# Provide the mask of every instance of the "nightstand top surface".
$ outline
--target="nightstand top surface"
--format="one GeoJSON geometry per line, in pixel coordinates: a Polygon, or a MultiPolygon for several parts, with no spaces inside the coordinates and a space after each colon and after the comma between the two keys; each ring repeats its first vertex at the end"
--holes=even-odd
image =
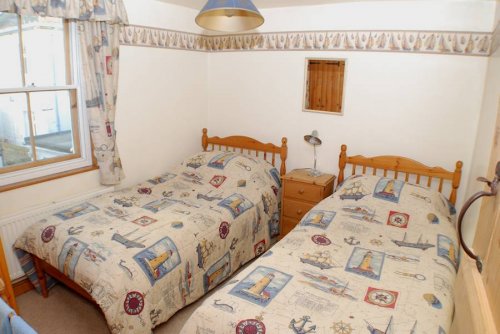
{"type": "Polygon", "coordinates": [[[334,175],[325,173],[317,177],[312,176],[308,174],[310,169],[294,169],[286,174],[281,178],[288,180],[292,180],[301,182],[305,182],[324,186],[331,182],[335,179],[334,175]]]}

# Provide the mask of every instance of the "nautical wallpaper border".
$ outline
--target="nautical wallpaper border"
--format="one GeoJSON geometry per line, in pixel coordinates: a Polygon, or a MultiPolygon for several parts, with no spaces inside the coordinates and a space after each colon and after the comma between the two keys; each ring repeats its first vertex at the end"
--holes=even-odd
{"type": "Polygon", "coordinates": [[[278,32],[212,36],[136,25],[130,25],[121,27],[120,38],[121,45],[149,47],[209,52],[260,51],[372,51],[437,54],[477,56],[489,56],[493,50],[493,33],[485,32],[422,31],[314,31],[278,32]]]}

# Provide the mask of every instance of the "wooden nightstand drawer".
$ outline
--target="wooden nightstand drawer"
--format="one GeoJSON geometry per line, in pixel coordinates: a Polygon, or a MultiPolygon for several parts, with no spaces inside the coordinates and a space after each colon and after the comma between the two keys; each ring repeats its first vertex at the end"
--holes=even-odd
{"type": "Polygon", "coordinates": [[[305,214],[319,202],[328,196],[332,193],[335,177],[330,174],[323,174],[319,176],[310,176],[308,169],[297,169],[288,173],[282,177],[283,184],[281,218],[281,228],[280,239],[282,238],[298,224],[305,214]]]}
{"type": "Polygon", "coordinates": [[[300,221],[300,219],[294,219],[287,217],[283,217],[281,224],[282,225],[281,227],[282,235],[286,235],[298,225],[300,221]]]}
{"type": "Polygon", "coordinates": [[[317,202],[323,199],[322,193],[323,191],[323,187],[302,182],[288,181],[284,188],[284,196],[286,197],[295,198],[300,200],[304,200],[313,202],[317,202]]]}
{"type": "Polygon", "coordinates": [[[287,199],[283,204],[283,214],[284,216],[298,220],[299,220],[316,204],[311,204],[302,202],[297,200],[287,199]]]}

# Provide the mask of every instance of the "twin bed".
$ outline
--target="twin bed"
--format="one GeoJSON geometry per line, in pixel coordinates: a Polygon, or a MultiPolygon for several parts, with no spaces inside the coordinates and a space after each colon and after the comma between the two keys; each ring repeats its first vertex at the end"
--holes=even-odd
{"type": "Polygon", "coordinates": [[[361,333],[446,333],[450,327],[453,313],[453,287],[459,260],[459,251],[453,217],[455,212],[453,205],[459,183],[462,163],[458,162],[453,173],[440,168],[430,168],[411,160],[398,157],[348,157],[344,145],[340,157],[340,185],[332,196],[324,200],[306,214],[299,225],[257,260],[227,282],[196,309],[183,328],[182,333],[244,334],[249,333],[334,333],[338,334],[361,333]],[[451,192],[448,199],[440,193],[447,181],[451,182],[451,192]],[[344,180],[344,169],[348,163],[353,165],[352,176],[344,180]],[[433,184],[435,178],[438,191],[426,187],[433,184]],[[405,180],[396,180],[401,174],[405,180]],[[382,172],[382,176],[376,176],[378,170],[382,172]],[[419,184],[426,180],[425,187],[419,184]]]}
{"type": "Polygon", "coordinates": [[[209,138],[204,128],[202,143],[204,151],[187,159],[178,167],[159,177],[133,187],[95,198],[40,219],[19,238],[14,246],[31,254],[43,295],[47,295],[45,272],[100,305],[112,333],[148,333],[156,326],[224,281],[224,286],[207,298],[186,323],[182,333],[235,333],[239,334],[290,333],[446,333],[451,323],[453,311],[453,287],[459,260],[459,252],[453,218],[457,190],[460,182],[461,162],[454,172],[428,167],[409,159],[389,156],[370,158],[360,156],[348,157],[343,145],[340,157],[339,187],[332,197],[321,202],[307,214],[296,228],[269,250],[279,230],[280,175],[284,175],[287,150],[285,137],[281,146],[261,143],[248,137],[209,138]],[[263,254],[259,259],[230,279],[231,274],[249,260],[263,254]],[[441,194],[447,182],[452,183],[448,199],[441,194]],[[346,164],[352,165],[352,175],[344,180],[346,164]],[[281,162],[280,173],[274,167],[278,155],[281,162]],[[427,188],[435,184],[437,191],[427,188]],[[384,176],[375,176],[381,170],[384,176]]]}

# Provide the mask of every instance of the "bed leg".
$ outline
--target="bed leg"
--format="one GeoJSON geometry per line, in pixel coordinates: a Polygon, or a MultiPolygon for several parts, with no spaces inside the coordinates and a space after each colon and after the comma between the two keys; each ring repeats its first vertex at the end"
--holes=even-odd
{"type": "Polygon", "coordinates": [[[46,298],[48,297],[48,293],[46,277],[41,260],[37,257],[33,255],[33,261],[37,276],[40,285],[42,297],[46,298]]]}

